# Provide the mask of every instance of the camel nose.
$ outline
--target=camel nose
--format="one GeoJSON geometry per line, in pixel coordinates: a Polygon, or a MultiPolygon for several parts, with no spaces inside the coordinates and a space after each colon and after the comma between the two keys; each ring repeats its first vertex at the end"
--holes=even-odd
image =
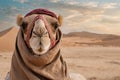
{"type": "Polygon", "coordinates": [[[40,19],[39,19],[35,22],[35,26],[37,29],[38,33],[40,37],[44,34],[47,33],[47,28],[46,30],[45,23],[40,19]]]}
{"type": "Polygon", "coordinates": [[[39,19],[35,21],[35,24],[36,26],[45,27],[45,26],[44,22],[40,19],[39,19]]]}

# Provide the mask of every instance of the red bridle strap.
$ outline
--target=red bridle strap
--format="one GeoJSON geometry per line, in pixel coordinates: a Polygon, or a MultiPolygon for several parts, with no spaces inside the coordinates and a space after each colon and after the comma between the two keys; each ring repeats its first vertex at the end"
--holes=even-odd
{"type": "Polygon", "coordinates": [[[43,21],[45,24],[45,26],[49,34],[49,35],[51,42],[51,47],[50,48],[54,47],[55,43],[55,39],[52,32],[51,27],[51,25],[49,25],[45,18],[44,17],[44,16],[39,15],[39,16],[43,21]]]}

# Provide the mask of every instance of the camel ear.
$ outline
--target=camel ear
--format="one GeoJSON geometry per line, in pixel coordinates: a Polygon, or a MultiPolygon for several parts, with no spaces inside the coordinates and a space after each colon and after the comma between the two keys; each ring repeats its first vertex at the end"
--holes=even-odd
{"type": "Polygon", "coordinates": [[[16,23],[17,23],[18,26],[21,26],[23,21],[23,16],[20,14],[18,14],[16,23]]]}
{"type": "Polygon", "coordinates": [[[59,26],[63,25],[62,24],[63,18],[60,14],[58,17],[59,26]]]}

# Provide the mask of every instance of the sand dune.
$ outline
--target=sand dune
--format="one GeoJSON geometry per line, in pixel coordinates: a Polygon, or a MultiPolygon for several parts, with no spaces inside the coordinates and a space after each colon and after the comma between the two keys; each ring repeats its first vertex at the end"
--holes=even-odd
{"type": "Polygon", "coordinates": [[[120,40],[120,36],[119,35],[107,34],[100,34],[94,33],[83,31],[81,32],[71,32],[67,34],[64,34],[65,37],[80,37],[84,38],[82,37],[87,38],[95,38],[104,40],[111,39],[116,39],[114,38],[118,39],[119,38],[120,40]]]}
{"type": "Polygon", "coordinates": [[[12,28],[11,28],[1,33],[0,40],[0,51],[13,51],[14,49],[16,37],[18,30],[18,28],[14,27],[12,28]]]}
{"type": "Polygon", "coordinates": [[[87,32],[71,32],[73,33],[65,34],[64,33],[63,44],[65,46],[107,46],[105,47],[109,46],[113,46],[118,47],[120,46],[120,41],[119,43],[120,39],[120,36],[116,35],[108,34],[99,34],[87,32]],[[72,44],[69,44],[70,43],[72,44]]]}
{"type": "Polygon", "coordinates": [[[0,37],[4,35],[10,31],[10,30],[14,27],[10,28],[0,32],[0,37]]]}

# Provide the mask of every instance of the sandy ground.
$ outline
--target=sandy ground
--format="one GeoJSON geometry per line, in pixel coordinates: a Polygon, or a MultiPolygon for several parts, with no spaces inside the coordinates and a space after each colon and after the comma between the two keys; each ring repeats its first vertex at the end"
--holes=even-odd
{"type": "MultiPolygon", "coordinates": [[[[64,47],[60,50],[62,50],[62,54],[64,58],[67,62],[69,70],[69,72],[82,74],[84,76],[89,80],[120,80],[120,48],[118,47],[100,47],[96,46],[98,47],[64,47]]],[[[4,80],[5,75],[6,75],[10,68],[12,52],[0,52],[0,80],[4,80]]]]}
{"type": "Polygon", "coordinates": [[[5,33],[6,32],[0,32],[0,36],[1,34],[1,33],[5,35],[1,36],[0,37],[0,51],[13,51],[14,50],[16,37],[18,30],[15,26],[14,28],[12,28],[9,32],[5,33]]]}
{"type": "Polygon", "coordinates": [[[70,71],[70,72],[74,72],[79,73],[85,76],[87,79],[92,80],[120,80],[120,48],[114,47],[64,47],[63,50],[63,55],[65,58],[68,64],[70,71]]]}
{"type": "Polygon", "coordinates": [[[12,52],[0,52],[0,80],[4,80],[5,77],[7,73],[10,69],[11,60],[12,54],[12,52]]]}

